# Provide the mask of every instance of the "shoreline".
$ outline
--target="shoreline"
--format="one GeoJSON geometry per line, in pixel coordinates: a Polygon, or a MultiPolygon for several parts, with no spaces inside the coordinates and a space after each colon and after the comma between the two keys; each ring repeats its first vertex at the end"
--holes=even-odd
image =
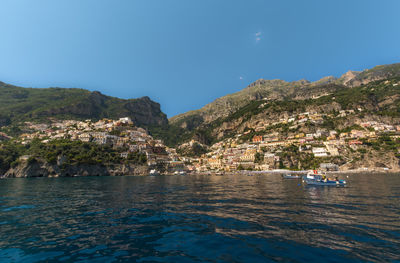
{"type": "MultiPolygon", "coordinates": [[[[225,172],[211,172],[189,173],[192,175],[230,175],[251,174],[288,174],[288,173],[295,174],[307,174],[310,170],[295,171],[287,170],[268,170],[266,171],[247,171],[225,172]]],[[[400,169],[399,171],[395,170],[348,170],[344,171],[328,171],[325,173],[330,174],[400,174],[400,169]]]]}
{"type": "MultiPolygon", "coordinates": [[[[290,173],[293,174],[298,174],[305,175],[310,170],[301,171],[279,170],[273,170],[269,171],[247,171],[225,172],[202,172],[188,173],[184,175],[166,174],[161,174],[156,176],[180,176],[195,175],[218,176],[224,176],[247,175],[269,175],[276,174],[281,175],[290,173]]],[[[85,175],[63,176],[48,176],[16,177],[7,177],[3,175],[0,175],[0,179],[23,178],[65,178],[88,177],[129,177],[136,176],[140,177],[147,176],[153,176],[148,174],[124,174],[119,175],[85,175]]],[[[346,171],[327,171],[326,174],[349,174],[358,175],[362,174],[371,175],[376,174],[383,175],[381,174],[394,175],[400,175],[400,171],[396,171],[368,170],[348,170],[346,171]]]]}

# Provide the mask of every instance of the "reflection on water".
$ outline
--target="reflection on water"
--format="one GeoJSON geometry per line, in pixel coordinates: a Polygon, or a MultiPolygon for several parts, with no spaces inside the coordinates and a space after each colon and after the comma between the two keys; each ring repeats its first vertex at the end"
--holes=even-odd
{"type": "Polygon", "coordinates": [[[62,178],[8,179],[0,181],[0,262],[77,261],[98,260],[102,262],[122,261],[155,262],[191,262],[208,261],[212,262],[321,261],[344,262],[374,261],[378,262],[398,260],[400,256],[400,175],[352,175],[347,179],[349,186],[344,188],[303,186],[300,180],[284,180],[278,175],[241,176],[183,176],[62,178]]]}

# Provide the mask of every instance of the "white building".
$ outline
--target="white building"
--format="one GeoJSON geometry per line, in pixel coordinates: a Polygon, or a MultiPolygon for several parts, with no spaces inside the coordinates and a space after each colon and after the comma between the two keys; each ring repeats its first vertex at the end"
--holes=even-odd
{"type": "Polygon", "coordinates": [[[326,149],[327,148],[319,147],[313,147],[312,149],[312,153],[313,153],[315,157],[324,157],[328,156],[326,149]]]}

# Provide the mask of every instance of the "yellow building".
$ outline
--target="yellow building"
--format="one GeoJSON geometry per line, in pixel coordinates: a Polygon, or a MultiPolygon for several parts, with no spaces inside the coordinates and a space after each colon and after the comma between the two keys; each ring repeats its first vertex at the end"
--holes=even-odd
{"type": "Polygon", "coordinates": [[[213,169],[221,169],[223,168],[223,164],[222,159],[218,158],[209,158],[208,161],[208,163],[212,170],[213,169]]]}

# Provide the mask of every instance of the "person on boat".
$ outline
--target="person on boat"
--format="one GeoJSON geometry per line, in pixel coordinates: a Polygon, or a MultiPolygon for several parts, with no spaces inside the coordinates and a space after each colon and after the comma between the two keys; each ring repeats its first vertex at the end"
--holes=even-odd
{"type": "Polygon", "coordinates": [[[326,181],[327,183],[328,179],[325,173],[323,173],[322,175],[322,179],[325,183],[326,181]]]}
{"type": "Polygon", "coordinates": [[[338,176],[335,176],[335,181],[339,181],[338,176]]]}

